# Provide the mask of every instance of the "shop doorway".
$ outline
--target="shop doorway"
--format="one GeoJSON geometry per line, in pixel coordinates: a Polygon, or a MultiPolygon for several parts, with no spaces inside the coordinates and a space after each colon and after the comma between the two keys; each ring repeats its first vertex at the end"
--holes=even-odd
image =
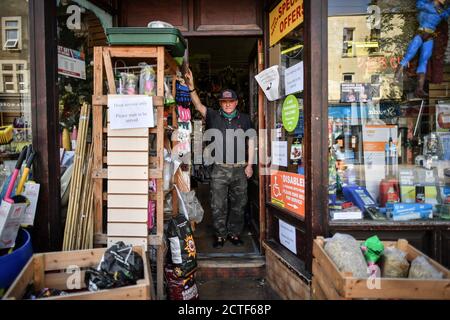
{"type": "MultiPolygon", "coordinates": [[[[219,104],[218,100],[221,90],[228,88],[235,90],[239,98],[238,108],[240,112],[249,114],[255,128],[258,129],[258,88],[254,77],[258,69],[258,38],[254,37],[197,37],[188,39],[189,49],[189,64],[194,74],[197,90],[204,105],[219,110],[219,104]]],[[[194,189],[205,211],[202,222],[196,225],[195,235],[197,250],[200,257],[239,257],[246,258],[260,256],[259,237],[259,179],[257,166],[254,166],[254,176],[249,180],[248,195],[249,201],[245,214],[245,227],[241,237],[244,242],[243,246],[237,247],[227,241],[224,247],[219,249],[213,248],[214,230],[210,202],[210,175],[212,166],[194,165],[192,180],[194,189]]],[[[197,112],[193,112],[193,118],[198,126],[201,122],[201,115],[197,112]]]]}

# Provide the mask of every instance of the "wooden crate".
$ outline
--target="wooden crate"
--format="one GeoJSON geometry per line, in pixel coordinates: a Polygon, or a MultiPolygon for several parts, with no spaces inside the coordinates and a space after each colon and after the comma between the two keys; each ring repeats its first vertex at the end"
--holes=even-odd
{"type": "Polygon", "coordinates": [[[287,300],[310,300],[310,286],[302,280],[297,273],[293,271],[293,269],[288,267],[287,262],[274,250],[268,245],[264,244],[266,256],[266,278],[269,284],[282,299],[287,300]]]}
{"type": "Polygon", "coordinates": [[[346,273],[340,272],[335,264],[326,253],[324,249],[324,239],[320,237],[314,240],[313,249],[313,274],[312,291],[313,299],[327,299],[331,300],[352,299],[417,299],[450,300],[450,271],[445,268],[441,265],[413,247],[405,240],[399,240],[396,242],[383,242],[385,246],[394,246],[407,253],[407,260],[410,262],[419,256],[424,256],[433,266],[444,274],[444,280],[398,279],[381,278],[379,284],[379,289],[370,289],[366,279],[353,278],[352,273],[346,273]]]}
{"type": "Polygon", "coordinates": [[[94,292],[87,291],[84,281],[85,270],[90,267],[96,268],[100,262],[106,248],[75,251],[56,252],[52,253],[34,254],[18,276],[5,295],[3,299],[15,300],[22,299],[29,285],[33,284],[36,292],[43,288],[51,288],[65,291],[70,295],[46,298],[41,300],[149,300],[153,298],[151,276],[146,253],[143,247],[136,246],[132,249],[139,254],[143,259],[144,269],[144,279],[138,280],[136,285],[134,285],[94,292]],[[74,265],[80,270],[80,282],[81,288],[77,290],[68,290],[68,283],[73,284],[74,275],[73,271],[74,265]]]}

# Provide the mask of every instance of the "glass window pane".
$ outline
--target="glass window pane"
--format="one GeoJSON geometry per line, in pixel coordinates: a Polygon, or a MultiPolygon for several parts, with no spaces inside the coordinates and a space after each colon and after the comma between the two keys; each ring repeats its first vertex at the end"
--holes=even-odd
{"type": "Polygon", "coordinates": [[[18,21],[6,21],[5,24],[6,27],[18,27],[18,21]]]}
{"type": "Polygon", "coordinates": [[[12,82],[13,80],[13,76],[11,75],[3,75],[4,82],[12,82]]]}
{"type": "Polygon", "coordinates": [[[439,12],[450,13],[450,7],[437,1],[430,1],[430,6],[435,8],[437,13],[426,12],[434,18],[423,20],[422,7],[417,7],[414,0],[395,1],[389,0],[370,1],[360,0],[329,0],[328,34],[329,106],[329,186],[331,219],[369,219],[391,221],[440,219],[450,212],[450,118],[450,93],[448,87],[450,76],[450,59],[448,55],[448,21],[439,12]]]}
{"type": "Polygon", "coordinates": [[[28,26],[29,8],[28,1],[20,0],[1,0],[1,9],[2,25],[0,26],[2,38],[0,50],[0,126],[7,126],[11,125],[15,127],[13,141],[8,144],[0,146],[0,157],[16,159],[24,143],[31,143],[32,139],[31,124],[30,82],[29,68],[26,69],[29,63],[29,46],[26,42],[29,37],[28,35],[29,29],[23,26],[28,26]],[[20,20],[14,17],[21,17],[20,20]],[[23,40],[20,44],[18,40],[23,40]]]}
{"type": "Polygon", "coordinates": [[[6,33],[6,39],[9,40],[17,40],[18,38],[18,30],[7,30],[5,31],[6,33]]]}

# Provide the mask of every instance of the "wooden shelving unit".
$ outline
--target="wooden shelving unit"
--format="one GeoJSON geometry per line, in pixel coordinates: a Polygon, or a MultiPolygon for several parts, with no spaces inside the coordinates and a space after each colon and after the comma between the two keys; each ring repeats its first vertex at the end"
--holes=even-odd
{"type": "MultiPolygon", "coordinates": [[[[172,89],[174,90],[178,66],[163,46],[110,46],[110,47],[94,47],[94,80],[93,111],[94,172],[93,177],[94,181],[95,243],[99,246],[108,245],[120,240],[134,245],[155,246],[157,253],[157,299],[162,299],[164,295],[163,286],[164,249],[163,237],[164,201],[163,176],[165,136],[164,119],[164,76],[173,75],[172,89]],[[153,106],[157,109],[156,128],[147,129],[112,130],[109,128],[107,107],[108,101],[108,94],[116,94],[116,87],[113,67],[113,62],[118,59],[134,64],[145,61],[149,64],[156,64],[157,82],[157,95],[153,97],[153,106]],[[147,220],[148,214],[149,200],[156,200],[156,234],[148,234],[147,220]],[[156,157],[149,156],[149,140],[150,134],[156,134],[156,157]],[[156,179],[157,194],[149,194],[149,179],[156,179]],[[107,85],[106,91],[104,87],[105,78],[107,85]]],[[[174,193],[173,213],[177,212],[176,193],[174,193]]],[[[173,118],[175,123],[177,117],[172,107],[173,118]]]]}

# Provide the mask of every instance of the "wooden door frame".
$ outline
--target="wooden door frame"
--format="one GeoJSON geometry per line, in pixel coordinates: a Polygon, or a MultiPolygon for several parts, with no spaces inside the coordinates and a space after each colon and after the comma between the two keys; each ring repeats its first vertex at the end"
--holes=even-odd
{"type": "Polygon", "coordinates": [[[306,163],[305,167],[306,179],[305,201],[306,215],[307,261],[305,261],[307,271],[312,272],[312,252],[313,240],[318,236],[325,235],[328,210],[328,22],[328,0],[305,0],[305,57],[305,92],[304,96],[305,112],[305,138],[307,142],[305,146],[306,163]]]}
{"type": "MultiPolygon", "coordinates": [[[[328,89],[328,65],[327,32],[328,0],[304,0],[304,19],[305,35],[304,40],[305,44],[304,51],[305,76],[304,83],[304,116],[305,120],[304,153],[306,186],[305,191],[305,221],[297,221],[294,225],[305,232],[306,261],[304,261],[306,271],[312,273],[312,250],[313,238],[326,233],[326,220],[328,204],[328,89]]],[[[284,210],[275,208],[265,201],[264,206],[272,213],[267,216],[267,234],[266,241],[270,241],[270,234],[274,232],[271,220],[271,215],[289,218],[289,214],[284,210]]],[[[268,20],[268,12],[278,4],[279,0],[267,0],[265,4],[265,30],[267,30],[268,20]]],[[[268,35],[265,31],[265,56],[269,57],[268,35]]],[[[266,179],[265,187],[270,191],[270,180],[266,179]]],[[[267,61],[264,67],[268,67],[267,61]]],[[[287,261],[292,257],[286,257],[287,261]]]]}
{"type": "Polygon", "coordinates": [[[33,145],[37,153],[33,168],[34,179],[41,184],[36,217],[32,235],[34,251],[60,251],[62,244],[62,228],[60,208],[60,171],[59,148],[59,125],[57,79],[57,47],[56,16],[56,0],[29,0],[30,64],[31,105],[32,123],[32,131],[33,145]]]}

